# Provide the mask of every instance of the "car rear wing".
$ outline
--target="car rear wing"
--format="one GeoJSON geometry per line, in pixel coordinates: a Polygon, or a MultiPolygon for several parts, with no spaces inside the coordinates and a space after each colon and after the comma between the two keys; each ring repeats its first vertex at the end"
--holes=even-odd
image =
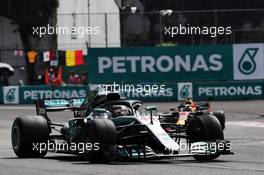
{"type": "Polygon", "coordinates": [[[70,110],[74,111],[74,112],[82,109],[83,104],[86,103],[87,105],[87,99],[84,97],[79,97],[81,98],[63,99],[43,99],[35,101],[35,103],[37,115],[47,116],[47,112],[57,111],[61,111],[70,110]]]}
{"type": "MultiPolygon", "coordinates": [[[[201,111],[206,110],[210,111],[211,110],[210,107],[210,103],[206,102],[204,103],[197,103],[192,106],[193,107],[197,108],[196,109],[196,111],[201,111]]],[[[178,107],[178,111],[183,111],[181,110],[186,108],[186,104],[185,103],[181,103],[178,107]]],[[[174,108],[171,109],[174,110],[174,108]]]]}

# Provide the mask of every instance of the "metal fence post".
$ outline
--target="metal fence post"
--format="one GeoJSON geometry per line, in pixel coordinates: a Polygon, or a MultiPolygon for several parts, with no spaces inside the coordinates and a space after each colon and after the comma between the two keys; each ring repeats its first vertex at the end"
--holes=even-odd
{"type": "Polygon", "coordinates": [[[105,35],[106,49],[108,46],[108,23],[107,14],[106,12],[104,16],[105,20],[105,35]]]}
{"type": "Polygon", "coordinates": [[[162,16],[160,12],[159,14],[159,26],[160,32],[159,30],[160,34],[160,44],[164,43],[163,42],[163,34],[162,21],[162,16]]]}
{"type": "MultiPolygon", "coordinates": [[[[91,27],[91,20],[90,22],[91,18],[90,7],[90,0],[88,0],[88,27],[91,27]]],[[[88,35],[88,46],[91,47],[91,35],[88,35]]]]}

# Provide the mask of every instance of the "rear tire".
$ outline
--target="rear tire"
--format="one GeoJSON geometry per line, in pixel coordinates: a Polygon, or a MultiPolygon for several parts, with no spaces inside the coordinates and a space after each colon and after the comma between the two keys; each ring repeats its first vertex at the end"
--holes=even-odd
{"type": "Polygon", "coordinates": [[[41,152],[35,148],[33,146],[38,144],[38,148],[40,143],[47,143],[48,138],[49,134],[49,129],[47,121],[44,117],[40,116],[25,116],[23,117],[18,117],[14,120],[11,134],[12,146],[15,153],[19,158],[26,158],[37,157],[39,158],[44,156],[48,153],[47,152],[46,150],[41,152]]]}
{"type": "Polygon", "coordinates": [[[98,147],[100,147],[96,150],[93,150],[89,151],[85,154],[86,158],[92,163],[108,163],[112,161],[114,157],[114,146],[116,145],[117,139],[117,132],[115,126],[111,120],[105,119],[95,119],[87,122],[86,127],[85,143],[91,143],[94,145],[95,143],[99,143],[98,147]]]}
{"type": "MultiPolygon", "coordinates": [[[[196,116],[191,119],[187,127],[187,131],[186,131],[189,138],[190,143],[198,142],[203,141],[212,141],[214,142],[220,139],[224,139],[224,136],[222,128],[220,123],[217,118],[213,115],[209,115],[203,114],[204,115],[196,116]]],[[[217,154],[215,155],[197,155],[193,156],[194,158],[195,159],[201,161],[206,161],[215,159],[219,157],[221,155],[217,154]]]]}
{"type": "Polygon", "coordinates": [[[219,121],[223,130],[225,129],[225,115],[224,111],[214,111],[216,112],[212,112],[212,116],[213,114],[219,121]]]}

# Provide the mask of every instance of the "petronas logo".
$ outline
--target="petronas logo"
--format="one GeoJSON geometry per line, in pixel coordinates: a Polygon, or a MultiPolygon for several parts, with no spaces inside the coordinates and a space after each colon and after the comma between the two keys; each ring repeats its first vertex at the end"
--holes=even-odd
{"type": "Polygon", "coordinates": [[[10,88],[6,95],[6,97],[5,97],[7,102],[13,102],[15,99],[15,93],[16,89],[14,88],[10,88]]]}
{"type": "Polygon", "coordinates": [[[180,91],[180,97],[183,99],[185,99],[189,97],[190,93],[189,92],[190,86],[191,85],[187,84],[183,86],[180,91]]]}
{"type": "Polygon", "coordinates": [[[239,62],[238,67],[240,72],[246,75],[248,75],[252,73],[256,70],[256,63],[254,59],[259,49],[260,48],[247,48],[243,54],[239,62]]]}

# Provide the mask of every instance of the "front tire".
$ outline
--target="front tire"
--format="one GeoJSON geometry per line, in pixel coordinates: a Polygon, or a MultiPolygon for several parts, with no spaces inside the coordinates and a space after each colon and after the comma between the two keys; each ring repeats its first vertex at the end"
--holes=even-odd
{"type": "Polygon", "coordinates": [[[111,120],[105,119],[95,119],[87,122],[86,126],[85,143],[92,143],[93,145],[98,144],[97,150],[93,150],[89,151],[85,154],[86,158],[92,163],[108,163],[112,161],[114,156],[114,146],[116,145],[117,139],[117,132],[115,126],[111,120]]]}
{"type": "MultiPolygon", "coordinates": [[[[208,115],[204,114],[203,115],[197,116],[191,119],[187,127],[187,133],[190,143],[205,141],[205,142],[212,141],[214,142],[218,140],[223,140],[224,136],[222,128],[220,123],[216,117],[212,115],[208,115]]],[[[217,158],[221,155],[220,154],[216,154],[214,155],[196,155],[192,157],[197,160],[201,161],[205,161],[212,160],[217,158]]]]}
{"type": "Polygon", "coordinates": [[[14,121],[12,127],[11,138],[12,142],[12,146],[15,153],[19,158],[26,158],[37,157],[39,158],[44,156],[48,153],[47,152],[46,150],[41,152],[34,147],[34,145],[38,145],[38,147],[40,143],[44,143],[46,144],[48,139],[49,133],[49,129],[47,121],[44,117],[40,116],[25,116],[23,117],[17,117],[14,121]]]}

